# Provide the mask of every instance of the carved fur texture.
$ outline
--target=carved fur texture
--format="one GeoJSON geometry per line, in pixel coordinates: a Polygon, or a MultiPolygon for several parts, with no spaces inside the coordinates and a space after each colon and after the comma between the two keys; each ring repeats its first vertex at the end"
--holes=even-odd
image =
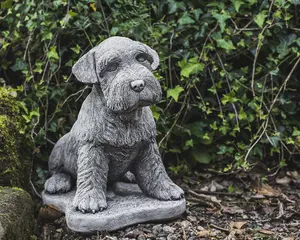
{"type": "Polygon", "coordinates": [[[171,181],[166,172],[159,153],[156,141],[156,128],[154,119],[149,106],[161,100],[161,88],[159,83],[151,72],[159,65],[159,58],[156,52],[145,44],[122,37],[112,37],[107,39],[79,59],[72,70],[77,79],[82,82],[93,84],[92,91],[83,103],[76,122],[69,133],[62,137],[56,144],[49,158],[49,169],[52,176],[45,182],[45,190],[51,194],[68,192],[76,181],[76,194],[72,204],[74,208],[83,212],[94,212],[101,211],[107,207],[106,196],[107,185],[128,176],[128,171],[133,173],[139,186],[146,195],[163,200],[175,200],[183,197],[183,191],[171,181]]]}

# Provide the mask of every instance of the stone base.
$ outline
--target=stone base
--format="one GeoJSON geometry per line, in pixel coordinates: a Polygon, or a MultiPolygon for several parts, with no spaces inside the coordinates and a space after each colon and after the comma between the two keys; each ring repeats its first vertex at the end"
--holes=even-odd
{"type": "Polygon", "coordinates": [[[104,211],[93,214],[88,212],[84,214],[78,211],[73,210],[71,206],[75,194],[75,190],[64,194],[49,194],[44,192],[42,196],[44,204],[53,204],[66,214],[66,219],[68,227],[72,230],[78,232],[83,232],[87,233],[97,231],[113,231],[134,224],[153,221],[173,219],[180,216],[186,209],[186,203],[185,199],[174,201],[162,201],[145,196],[136,184],[123,183],[119,182],[114,185],[112,189],[108,191],[107,201],[108,207],[104,211]]]}

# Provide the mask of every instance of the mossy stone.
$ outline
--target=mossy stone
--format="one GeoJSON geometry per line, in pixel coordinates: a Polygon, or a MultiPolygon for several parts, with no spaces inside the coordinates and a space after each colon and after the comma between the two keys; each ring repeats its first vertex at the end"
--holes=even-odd
{"type": "Polygon", "coordinates": [[[0,186],[6,186],[21,187],[28,190],[29,182],[29,178],[32,164],[30,154],[30,149],[28,140],[25,139],[23,132],[25,124],[20,112],[21,107],[21,103],[13,96],[13,89],[7,88],[0,88],[0,186]]]}
{"type": "Polygon", "coordinates": [[[30,239],[33,230],[34,224],[34,204],[32,200],[30,195],[25,191],[19,188],[0,187],[0,240],[21,240],[30,239]]]}

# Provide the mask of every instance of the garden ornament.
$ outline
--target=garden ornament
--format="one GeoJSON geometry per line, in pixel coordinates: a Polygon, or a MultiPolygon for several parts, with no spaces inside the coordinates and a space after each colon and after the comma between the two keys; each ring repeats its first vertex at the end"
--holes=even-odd
{"type": "Polygon", "coordinates": [[[77,119],[70,132],[65,135],[56,143],[49,159],[49,169],[51,176],[46,182],[43,197],[44,203],[53,204],[65,212],[68,226],[75,231],[83,232],[100,231],[104,230],[111,231],[126,226],[142,222],[174,218],[180,216],[185,210],[184,192],[168,177],[161,158],[156,141],[156,125],[149,106],[159,102],[162,94],[160,85],[152,73],[159,65],[159,58],[157,53],[147,45],[124,37],[110,37],[99,44],[79,59],[72,69],[73,73],[79,81],[88,84],[93,84],[92,90],[83,103],[77,119]],[[119,182],[123,179],[133,179],[133,174],[137,184],[119,182]]]}

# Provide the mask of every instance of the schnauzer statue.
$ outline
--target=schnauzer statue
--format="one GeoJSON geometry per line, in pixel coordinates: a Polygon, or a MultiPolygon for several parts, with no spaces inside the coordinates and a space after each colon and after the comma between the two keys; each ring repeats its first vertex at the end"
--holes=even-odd
{"type": "Polygon", "coordinates": [[[177,200],[183,198],[184,193],[182,189],[175,185],[168,176],[163,165],[156,141],[156,125],[149,106],[160,101],[162,92],[160,85],[152,73],[159,65],[159,58],[157,53],[145,44],[123,37],[112,37],[107,39],[80,58],[77,63],[73,66],[72,71],[78,80],[87,84],[93,84],[92,91],[85,100],[82,106],[77,119],[70,132],[63,136],[56,144],[50,156],[49,165],[51,176],[45,183],[45,191],[51,194],[69,192],[72,187],[72,183],[76,181],[76,192],[73,202],[73,208],[84,213],[89,212],[93,213],[101,211],[107,207],[106,193],[107,185],[118,181],[129,171],[133,173],[140,188],[145,195],[161,200],[177,200]]]}

